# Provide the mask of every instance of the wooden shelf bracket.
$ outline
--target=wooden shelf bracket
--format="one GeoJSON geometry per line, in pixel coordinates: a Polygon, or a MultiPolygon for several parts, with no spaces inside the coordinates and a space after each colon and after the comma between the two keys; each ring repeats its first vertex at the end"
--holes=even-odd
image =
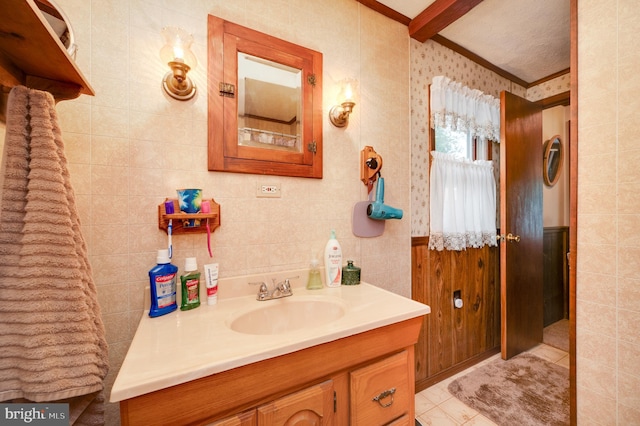
{"type": "Polygon", "coordinates": [[[172,234],[186,234],[207,233],[207,220],[209,224],[209,229],[212,234],[220,225],[220,206],[213,198],[209,199],[211,208],[211,213],[185,213],[180,211],[179,202],[177,199],[171,199],[167,198],[164,202],[158,205],[158,228],[167,231],[170,219],[172,222],[172,234]],[[169,214],[166,213],[165,202],[170,200],[173,204],[175,213],[169,214]]]}

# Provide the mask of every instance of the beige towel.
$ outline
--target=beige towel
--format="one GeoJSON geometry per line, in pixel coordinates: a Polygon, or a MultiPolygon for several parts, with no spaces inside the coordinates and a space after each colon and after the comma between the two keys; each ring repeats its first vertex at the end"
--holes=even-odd
{"type": "MultiPolygon", "coordinates": [[[[93,403],[101,406],[88,409],[92,413],[103,413],[103,382],[108,370],[107,344],[85,243],[82,235],[53,97],[48,93],[19,86],[11,90],[8,103],[5,144],[2,172],[2,193],[0,199],[0,402],[22,398],[37,402],[47,402],[65,399],[73,407],[85,404],[89,394],[93,403]],[[79,402],[70,400],[77,397],[79,402]]],[[[92,415],[88,424],[99,424],[105,420],[92,415]]]]}

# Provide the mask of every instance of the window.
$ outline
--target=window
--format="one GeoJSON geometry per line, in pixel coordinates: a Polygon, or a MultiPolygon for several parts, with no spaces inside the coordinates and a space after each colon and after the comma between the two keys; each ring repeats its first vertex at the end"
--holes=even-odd
{"type": "Polygon", "coordinates": [[[430,167],[430,195],[429,199],[430,219],[429,248],[433,250],[464,250],[468,248],[479,248],[485,245],[496,246],[496,202],[497,196],[491,152],[491,143],[480,137],[472,137],[470,132],[452,130],[446,127],[436,126],[432,131],[432,159],[430,167]]]}
{"type": "Polygon", "coordinates": [[[435,151],[451,154],[461,158],[465,158],[471,160],[487,160],[491,159],[490,144],[479,138],[471,137],[470,132],[452,130],[448,128],[436,126],[434,134],[435,151]]]}

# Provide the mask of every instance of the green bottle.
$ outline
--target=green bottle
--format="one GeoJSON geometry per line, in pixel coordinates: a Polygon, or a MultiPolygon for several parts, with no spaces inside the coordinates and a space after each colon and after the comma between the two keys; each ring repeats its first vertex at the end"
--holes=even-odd
{"type": "Polygon", "coordinates": [[[314,258],[311,261],[309,273],[308,280],[306,287],[309,290],[323,289],[323,286],[320,271],[318,267],[318,260],[314,258]]]}
{"type": "Polygon", "coordinates": [[[200,305],[200,279],[201,273],[198,271],[196,258],[186,258],[185,263],[185,273],[181,276],[182,300],[180,309],[184,311],[196,308],[200,305]]]}
{"type": "Polygon", "coordinates": [[[343,267],[342,272],[342,280],[341,285],[356,285],[360,284],[361,268],[354,266],[352,259],[347,261],[347,266],[343,267]]]}

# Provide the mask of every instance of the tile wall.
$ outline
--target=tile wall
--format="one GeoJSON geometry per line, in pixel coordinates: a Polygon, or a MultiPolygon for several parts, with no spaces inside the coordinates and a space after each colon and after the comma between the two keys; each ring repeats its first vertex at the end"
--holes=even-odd
{"type": "Polygon", "coordinates": [[[636,0],[578,1],[578,136],[579,140],[578,169],[577,334],[577,370],[578,424],[619,425],[640,424],[640,264],[640,185],[638,137],[640,133],[640,54],[637,48],[640,11],[636,0]]]}
{"type": "MultiPolygon", "coordinates": [[[[308,267],[312,252],[321,253],[333,227],[343,247],[343,255],[362,267],[364,280],[406,296],[410,296],[410,163],[409,40],[406,27],[388,19],[353,0],[320,0],[309,2],[282,0],[204,0],[188,2],[145,0],[57,0],[72,22],[78,46],[77,62],[94,87],[97,96],[62,102],[58,105],[72,177],[106,327],[111,359],[110,387],[126,353],[141,315],[148,270],[155,264],[156,250],[167,246],[167,235],[157,229],[157,205],[181,187],[200,187],[221,205],[222,226],[212,237],[214,260],[220,263],[221,277],[308,267]],[[335,103],[340,79],[355,78],[359,82],[354,112],[346,129],[337,129],[324,119],[324,176],[322,180],[208,172],[206,161],[207,134],[206,21],[209,13],[324,53],[323,114],[335,103]],[[383,237],[359,240],[351,233],[352,205],[366,199],[366,188],[359,179],[360,150],[370,144],[384,158],[385,201],[405,211],[405,219],[387,222],[383,237]],[[200,63],[191,73],[200,92],[194,100],[180,103],[164,95],[160,81],[168,68],[160,62],[161,28],[167,25],[179,26],[195,34],[194,51],[200,63]],[[255,198],[257,183],[281,183],[282,199],[255,198]]],[[[182,268],[185,257],[196,256],[200,265],[209,262],[205,235],[174,236],[175,263],[182,268]]],[[[109,406],[108,424],[118,424],[117,405],[109,406]]]]}

